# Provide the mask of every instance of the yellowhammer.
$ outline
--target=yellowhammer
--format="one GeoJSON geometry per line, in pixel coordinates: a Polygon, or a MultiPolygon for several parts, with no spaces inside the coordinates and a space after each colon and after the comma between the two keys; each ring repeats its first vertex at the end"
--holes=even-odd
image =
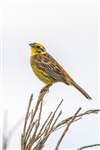
{"type": "Polygon", "coordinates": [[[70,76],[62,67],[51,55],[47,53],[45,47],[38,43],[32,43],[30,44],[29,44],[31,48],[31,53],[30,60],[31,66],[33,71],[39,79],[43,81],[46,85],[52,84],[58,82],[62,82],[68,85],[72,85],[73,86],[81,92],[87,99],[91,99],[91,98],[87,93],[87,92],[80,87],[70,76]]]}

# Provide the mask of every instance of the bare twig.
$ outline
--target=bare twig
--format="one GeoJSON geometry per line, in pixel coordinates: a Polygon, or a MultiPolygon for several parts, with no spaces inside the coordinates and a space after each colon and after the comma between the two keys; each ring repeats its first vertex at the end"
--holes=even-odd
{"type": "Polygon", "coordinates": [[[43,121],[43,123],[41,122],[43,105],[43,99],[45,95],[48,91],[51,85],[47,85],[49,86],[44,87],[39,94],[38,99],[34,108],[35,109],[31,109],[31,102],[32,96],[31,96],[28,107],[26,115],[25,120],[23,131],[21,139],[21,150],[32,150],[30,149],[37,150],[42,150],[46,142],[51,134],[58,129],[65,127],[65,128],[60,138],[57,143],[55,150],[58,150],[59,146],[61,143],[65,135],[69,129],[70,125],[74,122],[80,120],[83,116],[95,113],[98,113],[100,110],[95,109],[86,111],[82,113],[79,114],[79,113],[81,109],[80,107],[74,115],[59,122],[58,121],[58,120],[62,113],[62,111],[58,112],[58,115],[57,112],[63,101],[63,100],[60,102],[55,110],[56,111],[50,112],[50,113],[47,118],[43,121]]]}
{"type": "Polygon", "coordinates": [[[100,144],[91,144],[93,145],[89,145],[78,148],[77,150],[82,150],[86,148],[91,148],[89,147],[93,148],[92,147],[100,146],[100,144]]]}
{"type": "Polygon", "coordinates": [[[59,140],[58,141],[57,146],[56,144],[55,150],[58,150],[58,148],[60,145],[64,137],[68,130],[70,126],[74,121],[77,115],[81,109],[82,108],[79,108],[72,118],[68,123],[66,127],[59,140]]]}
{"type": "MultiPolygon", "coordinates": [[[[81,108],[78,109],[76,113],[72,116],[62,120],[62,121],[57,122],[60,117],[62,113],[62,111],[61,109],[58,113],[58,110],[61,105],[63,101],[63,100],[59,103],[54,111],[50,112],[47,118],[42,123],[41,119],[42,119],[43,99],[45,95],[48,91],[51,85],[51,84],[42,89],[39,94],[38,99],[34,108],[35,109],[31,108],[32,105],[33,93],[30,97],[30,98],[26,114],[24,124],[23,131],[21,137],[21,150],[32,150],[30,149],[37,150],[42,150],[50,135],[55,131],[56,131],[61,128],[64,128],[64,130],[59,139],[56,146],[55,150],[59,150],[58,149],[62,141],[69,129],[72,123],[73,123],[81,119],[82,119],[83,116],[86,116],[92,114],[97,114],[100,110],[100,109],[94,109],[86,111],[82,113],[79,113],[81,109],[81,108]]],[[[6,117],[3,118],[5,118],[4,123],[5,126],[4,127],[3,140],[3,150],[6,150],[8,145],[9,140],[13,132],[13,130],[7,134],[5,129],[7,129],[6,122],[6,117]]],[[[78,150],[82,150],[86,148],[98,146],[100,146],[100,144],[91,144],[93,145],[84,146],[80,148],[76,149],[78,150]]],[[[12,129],[15,129],[16,125],[15,127],[12,129]]],[[[22,119],[21,120],[22,122],[22,119]]]]}
{"type": "Polygon", "coordinates": [[[43,133],[44,133],[42,137],[42,139],[40,139],[40,140],[37,144],[34,149],[40,145],[40,144],[44,145],[44,144],[47,140],[50,134],[52,133],[54,125],[55,125],[62,112],[63,111],[60,111],[56,118],[55,117],[55,121],[54,118],[55,114],[55,113],[58,109],[60,106],[62,102],[62,100],[59,105],[58,105],[51,118],[44,130],[43,133]],[[54,121],[53,123],[53,119],[54,121]]]}
{"type": "Polygon", "coordinates": [[[41,114],[42,110],[42,105],[43,97],[44,97],[46,93],[49,89],[51,85],[51,84],[47,86],[42,89],[39,95],[36,105],[34,110],[32,109],[31,111],[30,109],[32,101],[33,95],[31,95],[29,102],[28,108],[26,113],[24,126],[23,131],[21,138],[21,148],[22,150],[31,149],[32,146],[34,142],[33,141],[35,140],[36,136],[36,134],[40,125],[41,114]],[[36,120],[34,120],[35,117],[39,107],[40,107],[39,112],[38,119],[36,120]],[[29,121],[30,115],[31,113],[31,117],[30,121],[29,121]],[[34,133],[33,130],[34,126],[35,128],[34,133]],[[32,138],[31,135],[32,131],[33,133],[32,138]],[[29,122],[29,125],[28,123],[29,122]]]}
{"type": "MultiPolygon", "coordinates": [[[[85,113],[79,113],[81,114],[77,115],[75,121],[78,119],[78,120],[81,119],[82,117],[87,115],[94,114],[98,114],[96,113],[100,112],[100,109],[92,109],[94,110],[90,110],[83,112],[85,113]],[[81,117],[81,118],[80,118],[80,117],[81,117]]],[[[54,130],[58,128],[59,127],[60,127],[65,124],[71,120],[73,116],[72,116],[68,118],[63,120],[56,125],[54,129],[54,130]]]]}
{"type": "Polygon", "coordinates": [[[37,136],[36,135],[37,132],[40,125],[40,122],[42,110],[42,106],[43,102],[41,101],[40,105],[40,109],[37,123],[33,134],[31,138],[30,137],[30,141],[28,145],[27,144],[27,149],[30,149],[32,146],[37,136]]]}
{"type": "Polygon", "coordinates": [[[23,130],[23,134],[25,134],[27,122],[28,120],[29,112],[32,101],[33,97],[33,95],[32,93],[29,101],[29,103],[28,108],[26,113],[24,126],[23,130]]]}

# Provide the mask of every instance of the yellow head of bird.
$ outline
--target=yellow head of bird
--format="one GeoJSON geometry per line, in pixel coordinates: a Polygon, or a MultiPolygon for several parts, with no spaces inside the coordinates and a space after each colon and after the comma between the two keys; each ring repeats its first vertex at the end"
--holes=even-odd
{"type": "Polygon", "coordinates": [[[36,43],[30,43],[29,45],[31,48],[31,56],[39,54],[45,54],[46,52],[46,50],[44,46],[39,43],[35,42],[36,43]]]}

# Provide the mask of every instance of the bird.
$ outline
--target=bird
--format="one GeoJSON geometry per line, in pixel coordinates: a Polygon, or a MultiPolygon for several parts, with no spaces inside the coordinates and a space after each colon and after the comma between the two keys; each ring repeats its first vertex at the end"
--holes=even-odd
{"type": "Polygon", "coordinates": [[[33,71],[38,78],[44,83],[46,84],[44,85],[48,85],[58,82],[62,82],[66,84],[66,85],[70,85],[73,86],[79,91],[88,99],[92,99],[88,93],[80,86],[79,86],[69,74],[62,66],[62,65],[59,64],[55,58],[54,58],[49,54],[44,46],[38,42],[33,42],[35,43],[30,43],[29,45],[31,50],[30,55],[30,64],[32,68],[33,71]]]}

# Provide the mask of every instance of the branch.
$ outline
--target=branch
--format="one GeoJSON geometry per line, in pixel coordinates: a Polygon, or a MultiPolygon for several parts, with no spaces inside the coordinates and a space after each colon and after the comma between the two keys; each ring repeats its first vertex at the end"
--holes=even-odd
{"type": "Polygon", "coordinates": [[[30,110],[32,102],[33,95],[31,95],[28,106],[25,118],[24,126],[22,135],[21,136],[21,149],[23,150],[28,149],[26,150],[31,149],[33,142],[35,138],[37,132],[40,125],[41,114],[42,110],[42,102],[45,95],[49,89],[52,84],[49,85],[44,87],[41,91],[38,98],[34,111],[33,109],[31,110],[30,110]],[[36,112],[37,114],[39,109],[39,112],[38,119],[34,120],[34,119],[36,115],[36,112]],[[34,133],[33,130],[33,128],[35,128],[34,133]],[[32,131],[33,132],[32,136],[31,135],[32,131]],[[30,115],[31,113],[31,117],[30,119],[30,115]],[[40,109],[37,108],[41,107],[40,108],[40,109]]]}
{"type": "Polygon", "coordinates": [[[56,146],[55,150],[58,150],[58,148],[60,145],[65,135],[69,129],[70,126],[74,121],[77,116],[77,115],[81,109],[82,108],[79,108],[72,118],[68,123],[60,138],[58,141],[58,142],[56,146]]]}
{"type": "Polygon", "coordinates": [[[91,144],[93,145],[89,145],[78,148],[77,150],[84,150],[82,149],[93,147],[100,146],[100,144],[91,144]]]}
{"type": "Polygon", "coordinates": [[[72,123],[73,123],[81,119],[82,119],[83,116],[91,114],[97,114],[100,110],[98,109],[89,110],[79,114],[81,108],[78,109],[74,115],[68,118],[61,120],[63,121],[58,122],[58,120],[60,117],[62,113],[62,111],[61,109],[58,113],[58,110],[60,107],[63,101],[62,99],[60,103],[59,103],[54,111],[49,114],[47,118],[43,121],[43,124],[41,121],[42,115],[43,103],[43,99],[45,95],[48,91],[51,85],[48,85],[41,90],[39,94],[38,99],[34,108],[35,109],[31,108],[32,104],[32,101],[33,95],[31,95],[28,106],[25,119],[23,130],[21,138],[21,150],[32,150],[30,149],[37,150],[42,150],[50,135],[55,131],[60,128],[65,127],[65,128],[62,134],[57,143],[55,150],[58,150],[59,147],[68,130],[72,123]]]}
{"type": "MultiPolygon", "coordinates": [[[[79,114],[79,115],[76,116],[76,120],[75,120],[76,122],[78,118],[78,120],[81,119],[83,118],[81,117],[92,114],[98,114],[96,113],[100,112],[100,109],[91,109],[93,110],[89,110],[79,114]]],[[[55,130],[60,127],[62,126],[71,120],[73,116],[72,116],[68,118],[63,120],[55,126],[54,130],[55,130]]]]}

